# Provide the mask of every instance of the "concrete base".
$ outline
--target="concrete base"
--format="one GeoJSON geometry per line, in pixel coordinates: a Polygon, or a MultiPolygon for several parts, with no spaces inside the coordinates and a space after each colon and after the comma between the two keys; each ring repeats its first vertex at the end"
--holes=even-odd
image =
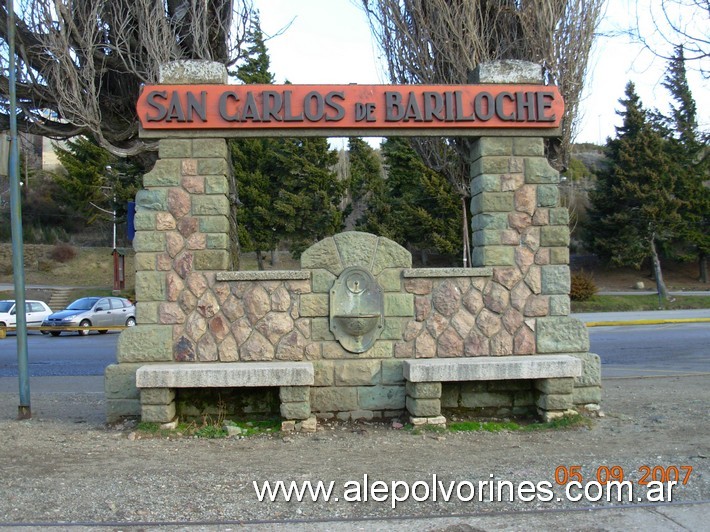
{"type": "Polygon", "coordinates": [[[481,357],[446,359],[424,359],[404,360],[403,365],[404,379],[413,382],[440,382],[494,380],[530,379],[541,379],[571,377],[576,377],[582,374],[582,364],[580,360],[567,355],[531,355],[527,356],[481,357]]]}
{"type": "Polygon", "coordinates": [[[419,420],[440,417],[441,410],[442,382],[522,380],[532,380],[536,395],[536,406],[541,417],[546,421],[574,412],[573,408],[574,378],[582,375],[582,362],[577,358],[565,355],[484,357],[457,359],[425,359],[405,360],[403,367],[404,376],[407,380],[406,388],[407,392],[406,406],[413,419],[419,420]]]}
{"type": "Polygon", "coordinates": [[[230,363],[208,364],[202,363],[156,364],[141,366],[136,373],[136,384],[140,391],[141,409],[141,420],[148,422],[167,423],[176,416],[175,397],[175,388],[201,388],[260,387],[279,386],[281,403],[280,412],[285,419],[307,420],[311,418],[310,397],[310,386],[314,381],[314,372],[312,362],[255,362],[253,363],[230,363]]]}
{"type": "Polygon", "coordinates": [[[313,364],[309,362],[241,362],[237,363],[176,363],[143,365],[136,373],[136,384],[138,388],[172,388],[237,387],[288,386],[309,386],[314,384],[314,373],[313,364]]]}

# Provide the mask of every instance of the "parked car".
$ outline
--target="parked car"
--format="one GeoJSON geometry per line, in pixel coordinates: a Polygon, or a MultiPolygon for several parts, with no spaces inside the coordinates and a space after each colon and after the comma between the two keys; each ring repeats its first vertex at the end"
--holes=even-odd
{"type": "MultiPolygon", "coordinates": [[[[40,326],[45,319],[53,313],[48,305],[41,301],[25,300],[26,315],[26,324],[29,326],[40,326]]],[[[16,327],[16,304],[15,300],[4,300],[0,302],[0,327],[16,327]]]]}
{"type": "MultiPolygon", "coordinates": [[[[136,322],[135,317],[135,306],[128,299],[116,297],[84,297],[73,302],[64,310],[53,313],[45,319],[42,325],[46,327],[56,327],[79,326],[87,329],[78,331],[79,335],[87,336],[89,332],[89,327],[134,326],[136,322]]],[[[59,336],[62,330],[50,331],[51,336],[59,336]]],[[[105,334],[108,329],[98,329],[99,334],[105,334]]]]}

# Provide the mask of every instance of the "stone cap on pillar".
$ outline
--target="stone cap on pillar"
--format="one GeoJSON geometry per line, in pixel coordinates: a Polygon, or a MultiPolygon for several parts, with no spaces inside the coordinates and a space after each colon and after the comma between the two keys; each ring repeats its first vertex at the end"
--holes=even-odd
{"type": "Polygon", "coordinates": [[[222,63],[205,60],[176,60],[159,66],[159,84],[227,84],[227,72],[226,68],[222,63]]]}
{"type": "Polygon", "coordinates": [[[533,62],[521,60],[498,60],[479,64],[470,75],[470,82],[474,84],[481,83],[512,84],[543,84],[542,66],[533,62]]]}

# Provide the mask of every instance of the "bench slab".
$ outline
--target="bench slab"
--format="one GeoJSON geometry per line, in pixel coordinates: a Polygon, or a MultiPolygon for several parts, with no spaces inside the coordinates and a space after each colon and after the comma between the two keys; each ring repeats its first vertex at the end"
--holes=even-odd
{"type": "Polygon", "coordinates": [[[411,382],[437,382],[526,379],[541,379],[575,377],[582,375],[582,363],[578,358],[567,355],[528,355],[522,356],[482,357],[441,359],[415,359],[403,361],[403,370],[405,379],[411,382]]]}
{"type": "Polygon", "coordinates": [[[237,363],[177,363],[144,365],[136,371],[136,387],[141,388],[172,388],[233,387],[290,386],[309,386],[314,384],[314,368],[311,362],[241,362],[237,363]]]}

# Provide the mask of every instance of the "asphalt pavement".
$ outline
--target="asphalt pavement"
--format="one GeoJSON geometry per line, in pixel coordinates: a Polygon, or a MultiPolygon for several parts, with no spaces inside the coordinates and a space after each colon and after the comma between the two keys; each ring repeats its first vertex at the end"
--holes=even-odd
{"type": "Polygon", "coordinates": [[[588,326],[609,325],[649,325],[667,323],[673,323],[710,322],[710,309],[692,309],[688,310],[637,311],[625,312],[583,313],[574,313],[571,316],[580,320],[588,326]]]}

